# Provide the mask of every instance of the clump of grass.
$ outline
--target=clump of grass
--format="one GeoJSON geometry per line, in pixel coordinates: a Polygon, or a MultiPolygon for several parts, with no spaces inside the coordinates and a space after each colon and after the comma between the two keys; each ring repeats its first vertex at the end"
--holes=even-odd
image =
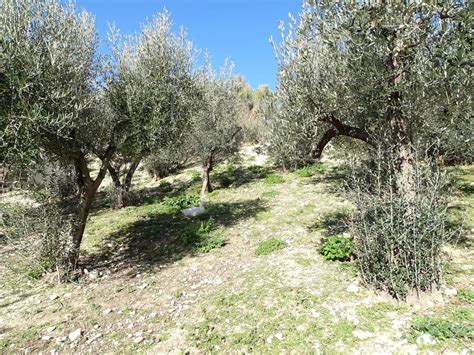
{"type": "Polygon", "coordinates": [[[457,296],[459,299],[468,303],[474,303],[474,291],[466,289],[462,289],[458,291],[457,296]]]}
{"type": "Polygon", "coordinates": [[[198,348],[204,350],[208,352],[217,351],[218,347],[225,339],[225,337],[217,332],[214,326],[207,320],[200,323],[196,324],[190,333],[188,339],[198,348]]]}
{"type": "Polygon", "coordinates": [[[422,316],[415,319],[411,327],[411,334],[413,338],[419,335],[426,333],[441,341],[444,341],[450,339],[459,339],[474,340],[474,328],[468,324],[459,320],[455,321],[443,319],[436,316],[422,316]]]}
{"type": "Polygon", "coordinates": [[[322,174],[326,171],[326,167],[321,163],[318,163],[306,166],[305,166],[299,169],[295,170],[295,174],[301,177],[311,177],[318,174],[322,174]]]}
{"type": "Polygon", "coordinates": [[[191,177],[192,181],[195,182],[200,181],[201,179],[201,173],[199,171],[195,170],[191,170],[188,172],[191,177]]]}
{"type": "Polygon", "coordinates": [[[280,175],[274,174],[271,174],[267,175],[263,182],[264,184],[268,185],[279,184],[284,182],[284,178],[280,175]]]}
{"type": "Polygon", "coordinates": [[[268,255],[278,250],[280,250],[286,248],[288,244],[285,242],[275,238],[271,238],[264,241],[260,242],[255,252],[256,256],[268,255]]]}
{"type": "Polygon", "coordinates": [[[278,194],[278,192],[276,191],[266,191],[264,192],[263,192],[261,196],[265,198],[273,198],[277,196],[278,194]]]}
{"type": "Polygon", "coordinates": [[[320,251],[324,258],[329,261],[349,261],[354,257],[355,247],[352,239],[342,236],[334,235],[330,236],[322,243],[320,251]]]}
{"type": "Polygon", "coordinates": [[[255,175],[259,178],[263,178],[267,176],[269,173],[269,172],[268,168],[258,165],[252,165],[248,167],[247,170],[254,175],[255,175]]]}
{"type": "Polygon", "coordinates": [[[179,209],[187,208],[192,206],[196,206],[199,203],[200,199],[198,195],[194,195],[182,194],[182,195],[170,197],[165,197],[165,198],[162,203],[164,205],[170,207],[181,208],[179,209]]]}
{"type": "Polygon", "coordinates": [[[195,252],[206,253],[214,249],[221,247],[225,244],[224,238],[220,235],[216,233],[212,233],[215,227],[212,219],[205,221],[201,221],[188,226],[181,234],[181,240],[187,245],[192,248],[195,252]]]}

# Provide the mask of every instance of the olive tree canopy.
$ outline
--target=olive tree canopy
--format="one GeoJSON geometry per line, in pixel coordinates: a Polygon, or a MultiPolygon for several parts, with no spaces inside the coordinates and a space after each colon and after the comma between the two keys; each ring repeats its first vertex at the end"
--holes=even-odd
{"type": "Polygon", "coordinates": [[[472,159],[472,134],[473,129],[472,110],[472,33],[469,29],[472,25],[472,6],[464,2],[446,2],[443,7],[422,2],[344,2],[305,0],[299,20],[293,19],[286,29],[281,25],[283,39],[280,45],[275,45],[279,65],[276,109],[277,113],[271,123],[273,134],[272,151],[278,162],[287,165],[299,165],[319,158],[326,145],[335,137],[346,136],[374,145],[385,143],[393,145],[399,150],[400,164],[410,163],[412,153],[408,145],[420,144],[427,146],[435,144],[446,154],[456,149],[472,159]],[[446,143],[457,141],[457,147],[446,143]]]}

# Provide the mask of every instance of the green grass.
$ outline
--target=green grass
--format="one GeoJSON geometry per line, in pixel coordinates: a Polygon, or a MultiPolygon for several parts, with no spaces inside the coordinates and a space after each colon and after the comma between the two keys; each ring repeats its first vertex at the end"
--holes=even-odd
{"type": "Polygon", "coordinates": [[[468,303],[474,304],[474,291],[469,289],[460,289],[457,294],[457,297],[461,300],[468,303]]]}
{"type": "Polygon", "coordinates": [[[293,172],[298,176],[303,177],[311,177],[318,174],[322,174],[326,171],[326,167],[321,163],[317,163],[315,164],[306,166],[298,169],[293,172]]]}
{"type": "Polygon", "coordinates": [[[287,247],[287,243],[278,239],[274,238],[271,238],[264,241],[260,242],[258,246],[255,251],[255,255],[259,256],[268,255],[278,250],[279,250],[283,249],[287,247]]]}
{"type": "Polygon", "coordinates": [[[264,184],[267,185],[281,184],[282,183],[285,181],[283,177],[283,176],[275,174],[268,174],[263,181],[264,184]]]}

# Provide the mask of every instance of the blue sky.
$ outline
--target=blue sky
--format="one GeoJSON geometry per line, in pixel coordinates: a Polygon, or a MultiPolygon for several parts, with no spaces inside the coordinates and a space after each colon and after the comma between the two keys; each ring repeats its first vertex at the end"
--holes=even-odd
{"type": "Polygon", "coordinates": [[[254,88],[261,84],[267,84],[274,89],[276,82],[276,63],[274,53],[269,41],[271,35],[278,39],[280,35],[277,27],[279,19],[288,22],[288,13],[295,15],[299,12],[301,1],[297,0],[76,0],[78,7],[86,9],[95,16],[101,40],[105,43],[109,22],[115,22],[123,33],[133,33],[139,31],[141,23],[166,7],[171,13],[174,22],[177,27],[183,26],[187,28],[189,37],[198,48],[208,49],[212,56],[214,65],[218,66],[223,63],[226,57],[230,57],[236,65],[236,72],[240,73],[246,77],[250,84],[254,88]]]}

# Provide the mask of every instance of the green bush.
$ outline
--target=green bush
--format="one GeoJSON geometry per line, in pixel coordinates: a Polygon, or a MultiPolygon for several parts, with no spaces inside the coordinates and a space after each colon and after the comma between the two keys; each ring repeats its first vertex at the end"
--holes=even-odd
{"type": "Polygon", "coordinates": [[[474,340],[474,328],[467,323],[459,320],[453,321],[434,316],[423,316],[415,319],[411,327],[411,332],[414,337],[425,333],[429,334],[435,338],[442,341],[449,339],[459,339],[474,340]]]}
{"type": "Polygon", "coordinates": [[[335,235],[336,236],[330,236],[322,243],[320,251],[324,258],[329,261],[348,261],[352,259],[354,255],[355,250],[355,246],[353,240],[349,238],[335,235]]]}
{"type": "Polygon", "coordinates": [[[181,209],[190,207],[198,205],[200,201],[200,197],[198,195],[194,195],[182,194],[182,195],[170,197],[165,197],[162,203],[167,206],[181,209]]]}
{"type": "Polygon", "coordinates": [[[161,192],[165,193],[170,192],[173,190],[172,184],[170,182],[166,181],[161,181],[159,184],[158,188],[159,188],[161,192]]]}
{"type": "Polygon", "coordinates": [[[355,242],[361,275],[365,282],[388,292],[399,299],[404,299],[410,290],[422,291],[431,290],[433,285],[440,285],[443,270],[442,247],[457,234],[457,229],[449,226],[447,181],[443,173],[426,164],[415,162],[415,189],[410,197],[398,190],[394,184],[396,177],[395,158],[386,153],[372,164],[363,167],[352,175],[352,195],[356,210],[350,223],[350,230],[355,242]]]}
{"type": "Polygon", "coordinates": [[[263,182],[264,184],[268,185],[279,184],[284,182],[284,178],[280,175],[274,174],[271,174],[267,175],[263,182]]]}
{"type": "Polygon", "coordinates": [[[318,174],[322,174],[326,171],[326,167],[321,163],[317,163],[315,164],[309,165],[296,170],[295,169],[295,174],[301,177],[311,177],[318,174]]]}
{"type": "Polygon", "coordinates": [[[264,241],[260,242],[255,252],[256,256],[268,255],[274,252],[275,251],[283,249],[287,247],[287,243],[278,239],[274,238],[271,238],[264,241]]]}
{"type": "Polygon", "coordinates": [[[225,243],[225,241],[222,236],[214,232],[215,227],[212,219],[205,221],[200,221],[187,226],[181,235],[181,239],[184,243],[186,245],[192,248],[195,252],[206,253],[216,248],[222,247],[225,243]]]}

